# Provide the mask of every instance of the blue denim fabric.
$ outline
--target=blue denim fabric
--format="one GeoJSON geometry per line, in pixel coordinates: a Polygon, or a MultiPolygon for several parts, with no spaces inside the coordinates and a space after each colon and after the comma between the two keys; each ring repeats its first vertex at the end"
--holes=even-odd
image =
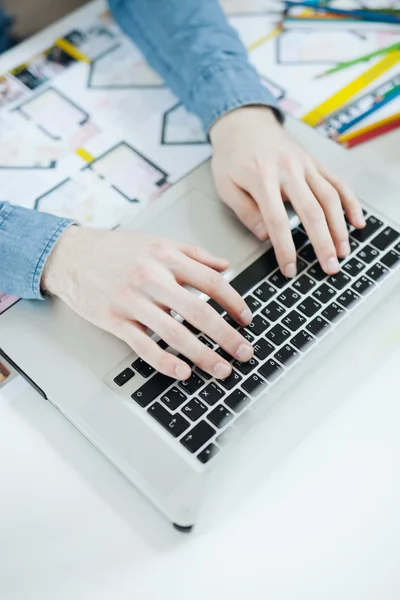
{"type": "MultiPolygon", "coordinates": [[[[189,110],[200,116],[206,133],[219,117],[232,109],[247,105],[265,105],[275,108],[277,116],[281,118],[273,97],[261,83],[256,72],[248,61],[246,52],[236,32],[229,26],[217,0],[109,0],[109,4],[115,18],[124,31],[130,36],[142,51],[148,61],[160,74],[189,110]]],[[[0,202],[0,291],[25,298],[43,299],[40,289],[40,280],[45,263],[59,237],[72,221],[13,206],[5,202],[0,202]]]]}
{"type": "Polygon", "coordinates": [[[12,44],[10,36],[10,30],[12,23],[12,19],[4,10],[0,4],[0,53],[8,49],[12,44]]]}

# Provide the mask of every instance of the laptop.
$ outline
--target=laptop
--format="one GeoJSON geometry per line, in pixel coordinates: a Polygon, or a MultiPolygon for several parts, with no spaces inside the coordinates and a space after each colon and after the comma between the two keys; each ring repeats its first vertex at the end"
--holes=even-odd
{"type": "MultiPolygon", "coordinates": [[[[357,231],[349,226],[352,253],[343,261],[340,273],[328,277],[319,266],[306,234],[295,213],[288,211],[298,256],[298,275],[291,281],[280,273],[270,242],[259,243],[237,220],[218,198],[213,185],[209,162],[203,164],[171,188],[141,216],[123,228],[149,232],[200,245],[231,260],[226,275],[254,312],[253,323],[240,331],[254,346],[254,358],[245,364],[226,356],[233,364],[232,375],[219,382],[193,365],[190,380],[177,382],[155,371],[120,340],[86,322],[57,300],[47,302],[19,301],[0,315],[0,347],[3,353],[43,396],[55,406],[85,436],[181,531],[190,531],[201,513],[205,491],[210,482],[220,479],[229,471],[239,487],[250,462],[257,477],[268,458],[262,449],[250,450],[258,428],[268,421],[271,409],[283,406],[288,398],[297,397],[302,386],[312,384],[330,364],[336,376],[323,384],[320,394],[325,397],[352,361],[356,367],[353,344],[361,330],[397,292],[400,279],[400,192],[389,180],[375,175],[349,153],[300,122],[288,118],[287,127],[299,141],[323,163],[351,184],[363,203],[367,224],[366,229],[357,231]],[[232,469],[232,456],[241,457],[242,470],[232,469]]],[[[360,349],[379,347],[379,327],[375,323],[360,349]]],[[[301,418],[307,413],[311,420],[321,406],[305,402],[294,409],[301,418]]],[[[187,323],[194,335],[217,350],[216,345],[187,323]]],[[[271,435],[284,436],[277,421],[271,435]]],[[[236,326],[217,304],[212,303],[215,309],[236,326]]],[[[260,435],[267,445],[269,436],[260,435]]]]}

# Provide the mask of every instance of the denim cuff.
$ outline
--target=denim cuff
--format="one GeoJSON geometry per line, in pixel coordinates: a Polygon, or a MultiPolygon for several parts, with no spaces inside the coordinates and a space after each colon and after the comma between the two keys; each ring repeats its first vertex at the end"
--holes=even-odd
{"type": "Polygon", "coordinates": [[[284,116],[271,92],[263,86],[255,69],[247,62],[241,61],[236,58],[232,60],[226,60],[218,62],[205,68],[194,84],[190,94],[190,109],[198,115],[202,122],[207,135],[211,127],[223,114],[240,107],[254,105],[260,105],[272,108],[279,122],[283,124],[284,116]]]}
{"type": "Polygon", "coordinates": [[[0,291],[12,295],[27,299],[44,299],[40,286],[43,269],[50,254],[60,236],[73,221],[45,213],[27,209],[4,202],[0,202],[0,291]]]}

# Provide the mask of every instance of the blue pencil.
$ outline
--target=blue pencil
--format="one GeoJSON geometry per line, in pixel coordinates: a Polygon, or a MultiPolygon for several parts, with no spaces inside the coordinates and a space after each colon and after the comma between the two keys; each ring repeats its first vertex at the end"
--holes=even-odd
{"type": "Polygon", "coordinates": [[[335,8],[328,6],[316,4],[309,2],[296,2],[289,0],[284,0],[284,4],[289,8],[298,7],[306,7],[315,10],[347,17],[355,18],[360,20],[381,23],[387,23],[400,25],[400,18],[392,15],[377,13],[371,13],[370,11],[356,10],[347,10],[335,8]]]}
{"type": "Polygon", "coordinates": [[[400,95],[400,86],[397,87],[389,92],[379,101],[373,104],[373,106],[365,112],[356,117],[352,120],[338,128],[334,137],[343,133],[367,117],[372,114],[377,110],[384,106],[392,100],[400,95]]]}

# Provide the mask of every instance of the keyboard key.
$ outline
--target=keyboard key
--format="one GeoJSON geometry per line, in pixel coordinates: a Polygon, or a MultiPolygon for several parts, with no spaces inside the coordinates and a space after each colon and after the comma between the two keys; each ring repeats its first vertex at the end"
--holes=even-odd
{"type": "Polygon", "coordinates": [[[253,346],[254,350],[254,354],[256,355],[258,359],[263,360],[269,356],[274,350],[275,348],[264,339],[260,338],[253,346]]]}
{"type": "Polygon", "coordinates": [[[389,274],[389,269],[385,267],[382,264],[378,263],[374,265],[367,271],[368,278],[369,276],[373,281],[378,281],[384,277],[389,274]]]}
{"type": "Polygon", "coordinates": [[[273,249],[271,248],[248,267],[230,282],[233,288],[242,296],[255,286],[277,268],[278,264],[273,249]]]}
{"type": "Polygon", "coordinates": [[[214,348],[215,344],[208,339],[202,335],[201,334],[198,338],[199,341],[205,345],[210,348],[214,348]]]}
{"type": "Polygon", "coordinates": [[[290,288],[284,292],[279,295],[277,299],[288,308],[290,308],[300,300],[300,296],[298,292],[296,292],[290,288]]]}
{"type": "Polygon", "coordinates": [[[231,362],[233,359],[231,355],[223,349],[219,347],[215,349],[215,352],[228,362],[231,362]]]}
{"type": "Polygon", "coordinates": [[[262,365],[258,371],[263,377],[269,381],[272,381],[278,377],[283,371],[282,366],[272,359],[270,359],[262,365]]]}
{"type": "Polygon", "coordinates": [[[147,378],[155,372],[155,369],[142,359],[138,358],[137,360],[132,363],[132,367],[140,374],[145,378],[147,378]]]}
{"type": "Polygon", "coordinates": [[[149,405],[152,401],[166,390],[171,384],[176,383],[176,380],[165,375],[160,373],[156,373],[155,375],[136,391],[131,396],[140,406],[145,407],[149,405]]]}
{"type": "Polygon", "coordinates": [[[191,400],[183,407],[182,412],[192,421],[196,421],[208,410],[206,405],[196,398],[191,400]]]}
{"type": "Polygon", "coordinates": [[[196,452],[213,437],[216,431],[212,426],[205,421],[201,421],[191,429],[180,441],[188,450],[192,453],[196,452]]]}
{"type": "Polygon", "coordinates": [[[180,390],[175,386],[174,386],[164,394],[161,398],[161,402],[166,406],[172,411],[176,410],[180,406],[187,400],[187,396],[180,390]]]}
{"type": "Polygon", "coordinates": [[[340,304],[346,308],[348,308],[354,303],[361,298],[360,297],[360,296],[350,289],[346,289],[337,299],[337,300],[340,304]]]}
{"type": "Polygon", "coordinates": [[[306,275],[302,275],[300,278],[293,283],[293,289],[294,287],[297,292],[303,293],[301,294],[306,294],[316,285],[315,281],[306,275]]]}
{"type": "Polygon", "coordinates": [[[356,258],[353,258],[347,262],[343,265],[343,270],[344,270],[350,275],[354,277],[359,275],[361,271],[363,271],[365,267],[365,264],[360,261],[356,258]]]}
{"type": "Polygon", "coordinates": [[[222,318],[229,324],[229,325],[235,329],[238,329],[240,326],[234,319],[227,314],[222,318]]]}
{"type": "Polygon", "coordinates": [[[179,381],[179,386],[183,389],[190,395],[192,395],[196,393],[204,384],[204,382],[199,376],[192,372],[190,377],[187,380],[179,381]]]}
{"type": "Polygon", "coordinates": [[[282,321],[283,325],[289,329],[293,332],[298,330],[305,322],[306,321],[305,317],[301,315],[301,314],[294,310],[292,311],[286,315],[282,321]]]}
{"type": "Polygon", "coordinates": [[[255,315],[252,322],[247,326],[251,333],[257,336],[261,335],[268,327],[269,326],[269,322],[264,318],[260,315],[255,315]]]}
{"type": "Polygon", "coordinates": [[[290,336],[290,332],[279,324],[276,324],[272,329],[267,332],[266,337],[273,343],[278,346],[285,342],[290,336]]]}
{"type": "Polygon", "coordinates": [[[295,229],[294,229],[292,233],[293,239],[294,244],[297,250],[303,246],[308,240],[307,236],[301,229],[297,228],[295,229]]]}
{"type": "Polygon", "coordinates": [[[331,287],[324,283],[318,289],[313,292],[313,296],[315,296],[319,302],[320,301],[326,303],[333,299],[333,298],[336,294],[336,291],[331,287]]]}
{"type": "Polygon", "coordinates": [[[256,359],[257,358],[252,357],[249,361],[245,362],[243,362],[236,360],[233,363],[234,368],[244,375],[248,375],[253,369],[257,367],[259,363],[256,359]]]}
{"type": "Polygon", "coordinates": [[[337,290],[341,290],[351,281],[350,277],[346,274],[342,272],[338,272],[337,274],[332,275],[328,278],[327,282],[337,290]]]}
{"type": "Polygon", "coordinates": [[[244,299],[246,303],[250,309],[252,313],[256,312],[261,306],[261,302],[257,299],[250,295],[244,298],[244,299]]]}
{"type": "Polygon", "coordinates": [[[284,307],[283,307],[275,301],[271,301],[262,311],[262,315],[263,313],[269,320],[274,322],[278,320],[282,315],[285,311],[284,307]]]}
{"type": "Polygon", "coordinates": [[[321,304],[311,297],[306,297],[297,307],[298,311],[299,310],[308,317],[312,317],[321,307],[321,304]]]}
{"type": "Polygon", "coordinates": [[[204,464],[206,464],[211,458],[217,454],[219,450],[217,446],[214,444],[210,444],[210,445],[200,452],[197,457],[200,462],[204,464]]]}
{"type": "Polygon", "coordinates": [[[375,217],[372,216],[367,219],[365,228],[361,229],[356,229],[350,233],[350,237],[354,239],[359,242],[365,242],[381,227],[383,223],[375,217]]]}
{"type": "Polygon", "coordinates": [[[356,254],[357,258],[361,259],[363,262],[369,264],[376,260],[376,259],[379,255],[379,253],[376,249],[369,245],[367,245],[356,254]]]}
{"type": "Polygon", "coordinates": [[[188,322],[184,320],[182,324],[194,334],[197,335],[201,332],[195,327],[188,322]]]}
{"type": "Polygon", "coordinates": [[[352,286],[352,287],[355,291],[364,295],[371,291],[374,285],[374,283],[369,279],[365,276],[361,276],[352,286]]]}
{"type": "Polygon", "coordinates": [[[224,405],[218,405],[214,410],[209,413],[207,417],[211,422],[214,425],[219,428],[223,427],[232,419],[233,415],[224,405]]]}
{"type": "Polygon", "coordinates": [[[233,388],[237,383],[241,381],[242,377],[235,371],[233,370],[228,378],[219,380],[219,382],[225,389],[229,390],[233,388]]]}
{"type": "Polygon", "coordinates": [[[178,354],[177,357],[184,362],[190,367],[192,368],[194,365],[193,361],[192,361],[187,357],[182,354],[178,354]]]}
{"type": "Polygon", "coordinates": [[[280,270],[277,270],[274,274],[269,277],[269,280],[271,284],[280,289],[282,288],[291,281],[291,279],[284,276],[280,270]]]}
{"type": "Polygon", "coordinates": [[[127,382],[134,377],[134,373],[129,367],[125,369],[119,374],[119,375],[114,378],[114,382],[120,387],[124,385],[127,382]]]}
{"type": "Polygon", "coordinates": [[[246,392],[253,396],[257,396],[259,394],[264,390],[267,385],[266,381],[260,377],[256,374],[253,374],[243,382],[242,387],[246,392]]]}
{"type": "Polygon", "coordinates": [[[360,244],[357,241],[350,237],[349,240],[350,247],[351,253],[354,253],[357,248],[359,248],[360,244]]]}
{"type": "Polygon", "coordinates": [[[248,341],[251,343],[253,342],[254,338],[251,334],[247,329],[241,328],[240,330],[239,328],[239,333],[248,341]]]}
{"type": "Polygon", "coordinates": [[[298,332],[289,342],[299,350],[302,350],[308,346],[315,342],[315,338],[310,334],[304,330],[298,332]]]}
{"type": "Polygon", "coordinates": [[[390,227],[386,227],[383,231],[376,236],[370,243],[381,251],[385,250],[394,242],[400,237],[400,234],[395,230],[390,227]]]}
{"type": "Polygon", "coordinates": [[[400,259],[400,254],[399,254],[394,250],[390,250],[385,256],[381,258],[381,262],[386,266],[390,268],[394,268],[394,267],[398,266],[400,259]]]}
{"type": "Polygon", "coordinates": [[[309,243],[306,245],[299,251],[298,256],[309,263],[313,263],[317,258],[313,247],[311,243],[309,243]]]}
{"type": "Polygon", "coordinates": [[[323,316],[327,319],[332,322],[337,320],[341,317],[345,315],[345,311],[342,306],[341,306],[335,302],[334,302],[328,306],[322,313],[323,316]]]}
{"type": "Polygon", "coordinates": [[[164,350],[167,348],[168,348],[168,344],[162,339],[160,339],[157,343],[160,348],[164,350]]]}
{"type": "Polygon", "coordinates": [[[209,299],[207,302],[207,304],[213,308],[217,313],[221,315],[224,313],[224,309],[213,299],[209,299]]]}
{"type": "Polygon", "coordinates": [[[202,399],[203,399],[211,406],[215,404],[223,398],[225,392],[214,382],[210,382],[199,394],[202,399]]]}
{"type": "Polygon", "coordinates": [[[172,415],[167,409],[163,407],[160,403],[156,402],[146,411],[174,437],[179,437],[185,430],[189,428],[190,424],[183,416],[178,413],[172,415]]]}
{"type": "Polygon", "coordinates": [[[235,412],[237,413],[241,411],[249,404],[250,400],[242,390],[238,388],[231,393],[225,400],[225,404],[235,412]]]}
{"type": "Polygon", "coordinates": [[[306,327],[306,329],[312,333],[312,334],[317,336],[323,333],[330,325],[325,319],[319,316],[316,316],[306,327]]]}
{"type": "Polygon", "coordinates": [[[281,363],[285,365],[289,363],[295,359],[298,355],[298,353],[290,344],[286,344],[276,353],[274,358],[275,358],[281,363]]]}
{"type": "Polygon", "coordinates": [[[273,286],[268,284],[269,283],[263,282],[253,293],[257,298],[263,302],[266,302],[271,299],[276,292],[276,290],[273,286]]]}
{"type": "Polygon", "coordinates": [[[327,277],[327,275],[322,269],[319,263],[316,263],[310,267],[307,272],[308,274],[316,280],[321,281],[327,277]]]}
{"type": "Polygon", "coordinates": [[[208,380],[212,378],[212,376],[208,373],[204,371],[199,367],[196,367],[195,370],[196,373],[200,375],[203,379],[208,380]]]}

